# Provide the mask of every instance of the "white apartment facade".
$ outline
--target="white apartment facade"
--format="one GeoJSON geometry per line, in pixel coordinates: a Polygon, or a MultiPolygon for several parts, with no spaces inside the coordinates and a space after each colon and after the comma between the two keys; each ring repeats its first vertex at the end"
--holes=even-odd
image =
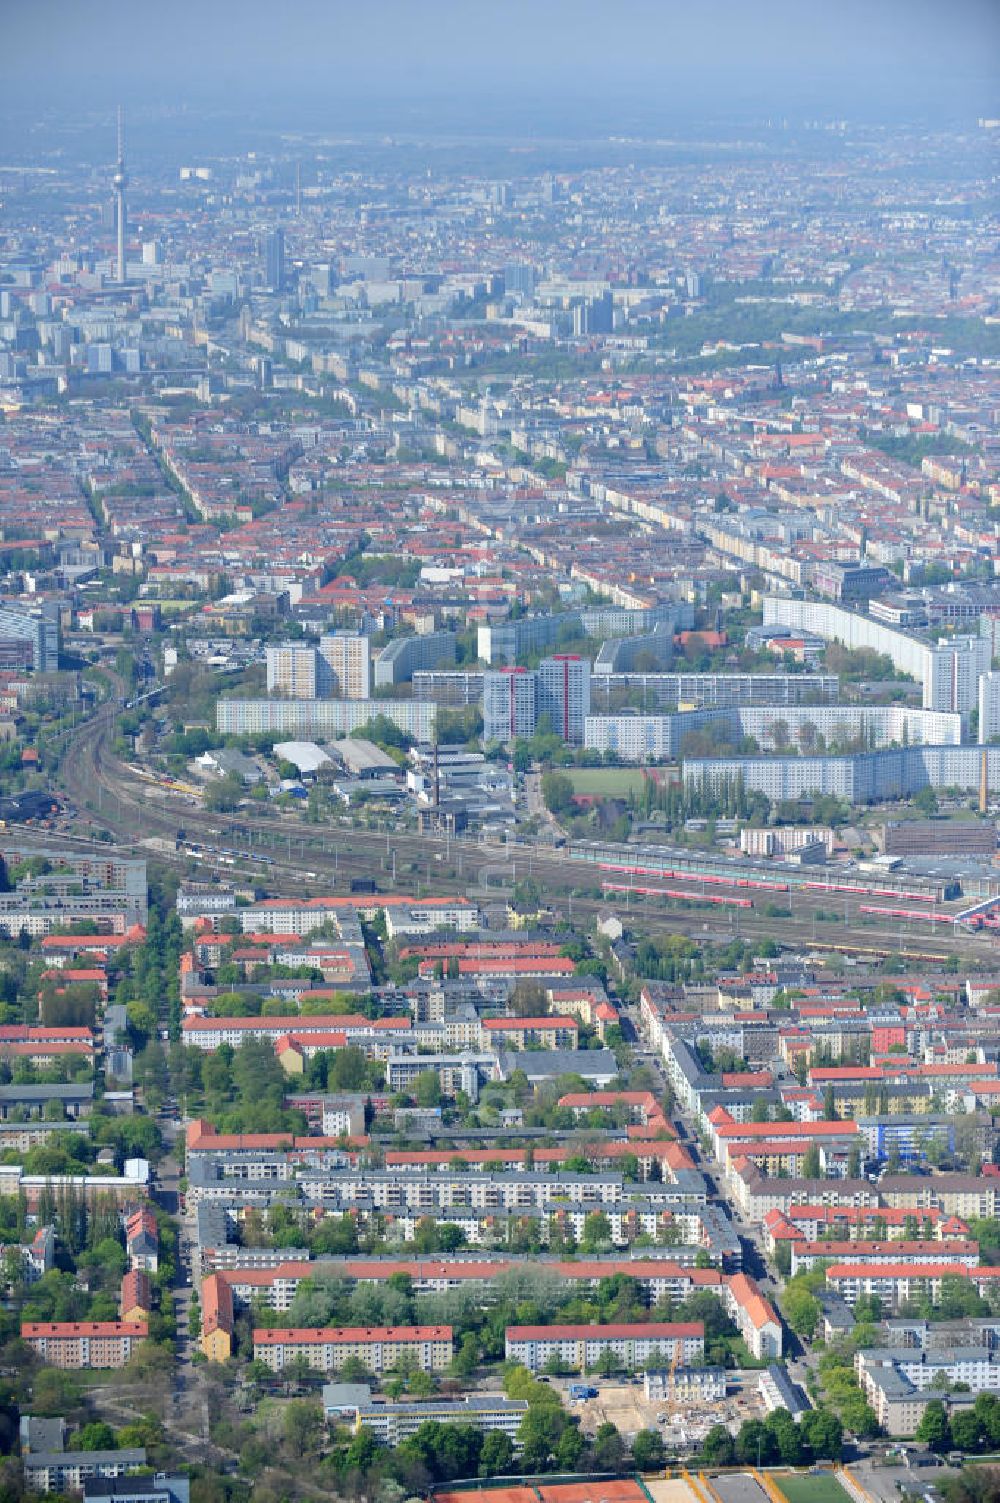
{"type": "Polygon", "coordinates": [[[513,667],[483,673],[483,738],[484,742],[497,741],[504,743],[533,736],[536,722],[536,688],[535,675],[526,669],[513,667]]]}
{"type": "Polygon", "coordinates": [[[369,1370],[378,1373],[394,1368],[401,1359],[413,1361],[417,1367],[426,1372],[438,1372],[447,1367],[453,1357],[453,1334],[450,1325],[376,1328],[259,1328],[254,1331],[254,1358],[263,1361],[272,1371],[279,1372],[300,1356],[311,1368],[324,1372],[337,1372],[351,1358],[357,1359],[369,1370]]]}
{"type": "Polygon", "coordinates": [[[610,1357],[618,1367],[632,1370],[649,1366],[661,1368],[675,1362],[689,1365],[703,1361],[704,1352],[704,1328],[701,1322],[663,1323],[645,1323],[597,1326],[589,1325],[516,1326],[506,1328],[505,1358],[522,1363],[531,1372],[540,1371],[553,1357],[566,1366],[582,1372],[591,1371],[610,1357]]]}
{"type": "Polygon", "coordinates": [[[362,634],[338,633],[320,637],[319,654],[324,671],[320,684],[331,696],[351,700],[368,700],[371,693],[371,656],[369,638],[362,634]]]}
{"type": "Polygon", "coordinates": [[[403,732],[422,742],[433,741],[437,710],[436,704],[412,700],[370,700],[308,698],[304,699],[220,699],[216,706],[216,728],[224,734],[247,735],[278,732],[304,739],[317,737],[337,738],[347,735],[377,716],[385,716],[403,732]]]}

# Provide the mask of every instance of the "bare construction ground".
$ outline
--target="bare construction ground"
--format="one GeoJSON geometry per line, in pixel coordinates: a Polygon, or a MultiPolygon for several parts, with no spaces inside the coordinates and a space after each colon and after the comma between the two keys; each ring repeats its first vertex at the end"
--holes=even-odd
{"type": "Polygon", "coordinates": [[[603,1422],[612,1422],[622,1435],[631,1440],[642,1429],[657,1429],[668,1444],[682,1446],[700,1442],[715,1423],[725,1424],[735,1433],[746,1419],[762,1417],[763,1409],[757,1387],[757,1374],[733,1373],[731,1390],[726,1399],[710,1406],[699,1404],[671,1406],[664,1400],[647,1401],[642,1384],[619,1383],[598,1379],[593,1383],[599,1390],[598,1397],[576,1402],[568,1397],[569,1380],[549,1380],[558,1388],[571,1412],[579,1415],[581,1430],[591,1436],[603,1422]]]}

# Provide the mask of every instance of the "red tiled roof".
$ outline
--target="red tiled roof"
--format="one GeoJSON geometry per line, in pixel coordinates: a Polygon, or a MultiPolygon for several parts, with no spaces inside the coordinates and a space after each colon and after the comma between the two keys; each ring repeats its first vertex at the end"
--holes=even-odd
{"type": "Polygon", "coordinates": [[[717,1126],[716,1134],[722,1141],[764,1138],[777,1141],[784,1139],[807,1139],[815,1137],[833,1137],[854,1134],[859,1130],[856,1122],[847,1119],[842,1121],[759,1123],[735,1123],[717,1126]]]}
{"type": "Polygon", "coordinates": [[[207,1335],[217,1329],[231,1335],[234,1327],[234,1310],[231,1284],[226,1279],[216,1274],[210,1274],[201,1282],[202,1330],[207,1335]]]}
{"type": "Polygon", "coordinates": [[[865,1278],[891,1278],[924,1277],[934,1278],[979,1276],[985,1274],[1000,1274],[1000,1268],[990,1269],[978,1267],[971,1269],[950,1263],[916,1264],[912,1262],[885,1262],[865,1264],[833,1264],[826,1269],[827,1279],[860,1277],[865,1278]]]}
{"type": "Polygon", "coordinates": [[[737,1273],[730,1278],[728,1286],[733,1297],[740,1306],[745,1309],[755,1327],[759,1329],[768,1324],[780,1325],[776,1312],[760,1292],[753,1280],[743,1273],[737,1273]]]}
{"type": "Polygon", "coordinates": [[[450,1325],[356,1328],[263,1328],[254,1330],[254,1343],[262,1345],[384,1342],[411,1342],[446,1341],[452,1339],[453,1329],[450,1325]]]}
{"type": "Polygon", "coordinates": [[[117,1321],[113,1322],[21,1322],[21,1335],[24,1340],[34,1337],[70,1339],[80,1337],[132,1336],[138,1338],[145,1338],[149,1332],[146,1323],[117,1321]]]}
{"type": "Polygon", "coordinates": [[[552,1016],[517,1018],[492,1018],[483,1020],[483,1029],[491,1031],[514,1031],[523,1029],[552,1031],[557,1030],[578,1030],[577,1020],[571,1016],[553,1015],[552,1016]]]}

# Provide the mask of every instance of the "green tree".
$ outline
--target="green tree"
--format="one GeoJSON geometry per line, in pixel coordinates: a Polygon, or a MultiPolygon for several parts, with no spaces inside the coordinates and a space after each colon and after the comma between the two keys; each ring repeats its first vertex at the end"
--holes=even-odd
{"type": "Polygon", "coordinates": [[[440,1079],[436,1071],[426,1070],[417,1075],[413,1082],[413,1094],[418,1105],[426,1109],[438,1107],[442,1099],[442,1093],[440,1079]]]}
{"type": "Polygon", "coordinates": [[[706,1435],[702,1445],[702,1457],[707,1465],[721,1467],[734,1465],[736,1461],[736,1449],[734,1440],[726,1426],[720,1423],[712,1426],[706,1435]]]}
{"type": "Polygon", "coordinates": [[[532,1404],[524,1415],[518,1432],[522,1463],[526,1471],[543,1471],[548,1469],[568,1420],[559,1406],[532,1404]]]}
{"type": "Polygon", "coordinates": [[[461,1337],[456,1351],[449,1369],[452,1376],[468,1381],[476,1371],[479,1363],[479,1342],[474,1331],[466,1331],[461,1337]]]}
{"type": "Polygon", "coordinates": [[[294,1399],[287,1405],[284,1417],[284,1442],[290,1454],[297,1459],[303,1460],[316,1455],[319,1450],[325,1427],[322,1407],[317,1401],[306,1399],[294,1399]]]}
{"type": "Polygon", "coordinates": [[[407,1381],[407,1388],[412,1397],[420,1399],[430,1399],[437,1390],[436,1378],[430,1373],[419,1369],[410,1375],[407,1381]]]}
{"type": "Polygon", "coordinates": [[[379,1450],[378,1440],[370,1430],[363,1426],[353,1436],[344,1457],[344,1468],[350,1472],[367,1472],[377,1458],[379,1450]]]}
{"type": "Polygon", "coordinates": [[[871,1438],[879,1433],[880,1426],[875,1412],[864,1399],[862,1394],[858,1392],[845,1398],[840,1404],[840,1414],[845,1428],[859,1438],[871,1438]]]}
{"type": "Polygon", "coordinates": [[[1000,1401],[994,1395],[985,1393],[977,1396],[975,1401],[974,1410],[989,1444],[992,1450],[1000,1447],[1000,1401]]]}
{"type": "Polygon", "coordinates": [[[656,1470],[663,1467],[665,1460],[665,1450],[662,1438],[658,1431],[646,1428],[637,1434],[632,1448],[634,1464],[639,1471],[656,1470]]]}
{"type": "Polygon", "coordinates": [[[803,1441],[815,1459],[840,1460],[843,1447],[843,1427],[840,1420],[826,1408],[818,1408],[805,1412],[800,1423],[803,1441]]]}
{"type": "Polygon", "coordinates": [[[859,1325],[868,1324],[876,1324],[882,1319],[882,1299],[877,1295],[862,1295],[856,1299],[854,1310],[855,1320],[859,1325]]]}
{"type": "Polygon", "coordinates": [[[964,1467],[959,1475],[943,1479],[939,1485],[941,1492],[948,1503],[997,1503],[1000,1498],[1000,1467],[976,1465],[964,1467]]]}
{"type": "Polygon", "coordinates": [[[803,1443],[799,1428],[786,1409],[777,1409],[767,1416],[766,1425],[772,1434],[777,1445],[779,1459],[782,1465],[799,1466],[805,1458],[803,1443]]]}
{"type": "Polygon", "coordinates": [[[541,786],[542,797],[548,810],[555,815],[565,814],[574,808],[574,792],[572,780],[563,772],[549,771],[542,775],[541,786]]]}
{"type": "Polygon", "coordinates": [[[573,1472],[580,1469],[586,1449],[585,1438],[575,1426],[567,1421],[557,1444],[555,1461],[557,1470],[564,1472],[573,1472]]]}
{"type": "Polygon", "coordinates": [[[310,1241],[310,1247],[315,1256],[349,1255],[358,1251],[358,1234],[355,1218],[349,1215],[332,1215],[325,1217],[313,1231],[310,1241]]]}
{"type": "Polygon", "coordinates": [[[76,1374],[53,1368],[43,1368],[35,1377],[32,1394],[32,1409],[34,1413],[49,1417],[60,1415],[75,1408],[80,1403],[80,1382],[76,1374]]]}
{"type": "Polygon", "coordinates": [[[91,1422],[84,1426],[80,1431],[77,1437],[76,1444],[77,1448],[84,1451],[108,1451],[116,1449],[117,1444],[114,1431],[110,1425],[104,1422],[91,1422]]]}
{"type": "Polygon", "coordinates": [[[502,1432],[496,1431],[485,1435],[480,1455],[479,1476],[486,1478],[505,1474],[510,1469],[514,1456],[514,1446],[508,1435],[502,1432]]]}
{"type": "Polygon", "coordinates": [[[330,1087],[342,1091],[360,1091],[365,1087],[367,1076],[367,1062],[361,1049],[356,1046],[349,1046],[335,1052],[330,1069],[330,1087]]]}
{"type": "Polygon", "coordinates": [[[741,1465],[768,1466],[775,1465],[779,1458],[778,1444],[773,1433],[764,1422],[757,1420],[747,1420],[742,1425],[736,1439],[736,1459],[741,1465]]]}
{"type": "Polygon", "coordinates": [[[599,1211],[590,1212],[585,1218],[583,1232],[581,1240],[581,1251],[590,1252],[610,1247],[612,1240],[612,1234],[610,1221],[606,1213],[599,1211]]]}
{"type": "Polygon", "coordinates": [[[948,1416],[943,1400],[933,1399],[928,1402],[915,1433],[915,1438],[936,1452],[942,1453],[950,1449],[952,1441],[948,1416]]]}
{"type": "Polygon", "coordinates": [[[973,1410],[961,1410],[950,1418],[951,1441],[954,1448],[966,1454],[972,1454],[981,1449],[984,1437],[981,1423],[973,1410]]]}
{"type": "Polygon", "coordinates": [[[205,809],[210,812],[231,812],[237,809],[244,794],[244,788],[239,778],[232,774],[216,779],[209,783],[204,792],[203,799],[205,809]]]}
{"type": "Polygon", "coordinates": [[[625,1454],[625,1448],[618,1430],[613,1423],[606,1421],[597,1428],[592,1445],[593,1465],[598,1472],[616,1472],[621,1469],[625,1454]]]}
{"type": "Polygon", "coordinates": [[[802,1177],[809,1179],[816,1179],[822,1176],[819,1146],[812,1142],[808,1147],[803,1157],[802,1170],[802,1177]]]}
{"type": "Polygon", "coordinates": [[[415,1251],[421,1254],[433,1253],[440,1250],[440,1244],[438,1224],[434,1217],[428,1215],[419,1218],[414,1228],[413,1244],[415,1251]]]}
{"type": "Polygon", "coordinates": [[[793,1282],[786,1287],[782,1301],[784,1312],[790,1326],[799,1335],[809,1339],[815,1334],[821,1310],[819,1302],[813,1294],[806,1288],[793,1282]]]}

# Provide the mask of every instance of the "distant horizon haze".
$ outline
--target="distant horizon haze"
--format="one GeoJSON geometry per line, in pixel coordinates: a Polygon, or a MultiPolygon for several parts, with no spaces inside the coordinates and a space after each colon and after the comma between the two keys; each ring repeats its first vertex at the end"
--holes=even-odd
{"type": "Polygon", "coordinates": [[[844,119],[961,122],[1000,114],[1000,5],[993,0],[621,0],[513,0],[501,5],[473,0],[371,0],[363,7],[336,0],[207,0],[175,0],[159,10],[108,0],[87,6],[65,0],[6,6],[0,76],[0,151],[18,143],[52,113],[99,114],[122,100],[138,121],[163,112],[193,116],[187,127],[211,140],[212,122],[227,117],[262,131],[379,131],[561,137],[634,133],[640,137],[702,121],[844,119]]]}

